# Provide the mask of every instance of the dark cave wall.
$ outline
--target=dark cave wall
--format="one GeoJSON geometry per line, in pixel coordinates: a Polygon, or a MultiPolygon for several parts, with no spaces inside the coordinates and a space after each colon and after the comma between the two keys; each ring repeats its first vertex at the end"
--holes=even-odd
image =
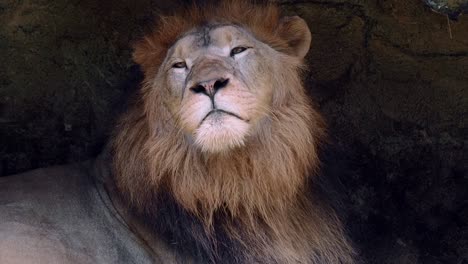
{"type": "Polygon", "coordinates": [[[129,42],[148,13],[149,1],[119,1],[73,1],[69,0],[43,1],[28,0],[24,1],[4,0],[0,2],[0,49],[2,61],[0,65],[0,156],[2,160],[0,167],[0,173],[4,175],[39,167],[85,159],[94,153],[108,133],[111,125],[113,105],[122,94],[121,83],[129,78],[129,68],[131,67],[129,42]]]}
{"type": "MultiPolygon", "coordinates": [[[[313,34],[313,44],[307,60],[310,67],[305,79],[306,86],[328,121],[330,134],[349,157],[349,174],[341,180],[350,203],[348,215],[350,232],[366,258],[373,263],[461,263],[468,262],[468,37],[468,16],[461,16],[459,21],[450,21],[451,39],[446,16],[431,12],[420,0],[378,0],[368,1],[313,0],[309,1],[279,1],[286,13],[299,15],[306,19],[313,34]]],[[[148,0],[125,1],[59,0],[1,0],[0,8],[0,174],[5,175],[35,168],[87,159],[98,152],[110,133],[115,115],[132,84],[138,81],[130,57],[130,41],[142,33],[141,27],[150,21],[152,10],[170,10],[172,4],[148,0]]]]}

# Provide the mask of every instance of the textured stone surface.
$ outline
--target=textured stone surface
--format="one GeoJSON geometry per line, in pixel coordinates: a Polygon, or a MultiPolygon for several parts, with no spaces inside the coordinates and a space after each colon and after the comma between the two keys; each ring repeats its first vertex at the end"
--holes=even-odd
{"type": "Polygon", "coordinates": [[[427,5],[431,7],[434,11],[444,14],[446,14],[451,18],[456,20],[461,13],[464,13],[468,12],[468,0],[424,0],[427,5]]]}
{"type": "MultiPolygon", "coordinates": [[[[321,0],[299,1],[279,1],[287,14],[298,14],[306,19],[313,33],[312,52],[306,57],[311,68],[305,80],[312,97],[317,101],[329,124],[331,134],[350,157],[349,174],[341,179],[349,202],[348,223],[357,245],[361,247],[363,256],[371,263],[468,263],[468,16],[460,16],[458,21],[447,22],[446,16],[432,12],[422,1],[392,0],[321,0]]],[[[141,33],[140,26],[146,24],[153,8],[170,9],[172,4],[146,0],[125,1],[27,0],[5,0],[0,2],[0,174],[9,174],[33,168],[85,159],[97,152],[108,136],[117,107],[126,93],[126,82],[138,79],[130,59],[129,41],[141,33]]]]}

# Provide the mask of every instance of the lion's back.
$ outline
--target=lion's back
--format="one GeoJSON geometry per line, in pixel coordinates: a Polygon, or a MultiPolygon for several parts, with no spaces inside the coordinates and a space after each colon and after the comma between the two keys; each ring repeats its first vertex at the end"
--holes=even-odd
{"type": "Polygon", "coordinates": [[[0,263],[148,263],[152,261],[125,226],[115,215],[90,175],[89,164],[78,165],[62,166],[36,170],[17,175],[0,178],[0,263]]]}

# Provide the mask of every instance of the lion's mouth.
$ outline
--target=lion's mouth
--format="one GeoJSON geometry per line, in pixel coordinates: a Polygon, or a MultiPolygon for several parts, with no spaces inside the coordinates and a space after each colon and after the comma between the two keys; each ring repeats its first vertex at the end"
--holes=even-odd
{"type": "Polygon", "coordinates": [[[243,121],[247,121],[243,119],[243,118],[236,114],[231,112],[220,109],[213,109],[201,120],[200,125],[209,117],[213,115],[220,115],[224,114],[232,116],[237,118],[243,121]]]}

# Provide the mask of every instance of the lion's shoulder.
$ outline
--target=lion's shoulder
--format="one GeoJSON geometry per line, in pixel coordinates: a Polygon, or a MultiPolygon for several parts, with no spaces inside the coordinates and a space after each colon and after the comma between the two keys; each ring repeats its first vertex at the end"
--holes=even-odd
{"type": "Polygon", "coordinates": [[[92,176],[89,163],[48,168],[35,170],[21,174],[0,178],[0,238],[0,263],[129,263],[151,263],[150,258],[137,242],[126,227],[114,217],[112,211],[104,200],[92,176]]]}

